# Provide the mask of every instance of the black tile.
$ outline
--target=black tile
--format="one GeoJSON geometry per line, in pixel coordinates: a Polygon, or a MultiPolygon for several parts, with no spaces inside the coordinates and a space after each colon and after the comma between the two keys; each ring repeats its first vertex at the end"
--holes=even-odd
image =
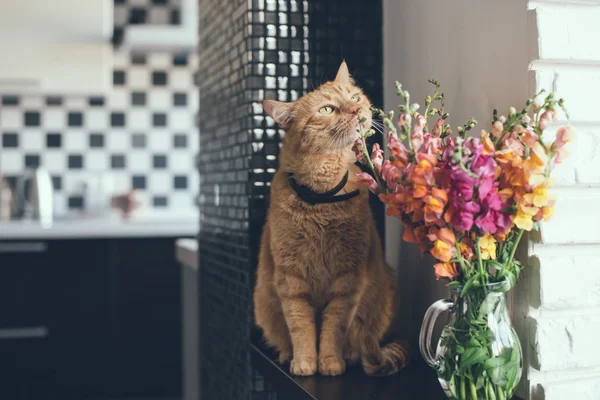
{"type": "Polygon", "coordinates": [[[135,106],[142,106],[146,105],[146,93],[144,92],[132,92],[131,95],[131,104],[135,106]]]}
{"type": "Polygon", "coordinates": [[[180,11],[175,9],[171,11],[170,20],[170,24],[173,25],[177,25],[181,24],[181,22],[180,11]]]}
{"type": "Polygon", "coordinates": [[[121,154],[117,154],[115,155],[111,155],[111,169],[122,169],[126,168],[125,155],[121,154]]]}
{"type": "Polygon", "coordinates": [[[124,113],[120,112],[112,112],[110,118],[110,125],[113,127],[124,127],[126,122],[126,118],[124,113]]]}
{"type": "Polygon", "coordinates": [[[92,148],[102,148],[104,147],[105,139],[104,134],[100,133],[91,133],[89,137],[89,146],[92,148]]]}
{"type": "Polygon", "coordinates": [[[139,24],[145,24],[147,21],[147,10],[143,8],[139,7],[135,7],[130,10],[129,19],[129,23],[134,25],[139,24]]]}
{"type": "Polygon", "coordinates": [[[73,127],[79,127],[83,126],[83,114],[80,112],[69,112],[68,115],[68,126],[73,127]]]}
{"type": "Polygon", "coordinates": [[[83,167],[83,156],[81,155],[69,155],[68,158],[68,169],[82,169],[83,167]]]}
{"type": "Polygon", "coordinates": [[[185,93],[180,93],[178,92],[173,94],[173,102],[174,106],[186,106],[187,104],[187,94],[185,93]]]}
{"type": "Polygon", "coordinates": [[[131,64],[136,65],[142,65],[146,64],[146,56],[147,55],[138,53],[139,54],[132,54],[131,57],[131,64]]]}
{"type": "Polygon", "coordinates": [[[51,177],[52,181],[53,188],[55,191],[59,191],[62,190],[62,178],[63,177],[54,175],[51,177]]]}
{"type": "Polygon", "coordinates": [[[133,175],[132,178],[132,187],[135,189],[146,189],[146,176],[140,175],[133,175]]]}
{"type": "Polygon", "coordinates": [[[46,105],[49,106],[61,106],[63,103],[63,98],[59,96],[47,96],[46,99],[46,105]]]}
{"type": "Polygon", "coordinates": [[[97,96],[93,96],[88,98],[88,104],[91,106],[104,106],[105,102],[105,101],[104,97],[97,96]]]}
{"type": "Polygon", "coordinates": [[[187,148],[187,135],[183,134],[175,134],[173,138],[173,147],[176,148],[187,148]]]}
{"type": "Polygon", "coordinates": [[[5,148],[14,148],[18,147],[19,143],[19,137],[17,133],[7,132],[2,134],[2,147],[5,148]]]}
{"type": "Polygon", "coordinates": [[[180,66],[186,66],[188,63],[188,57],[187,53],[179,53],[181,54],[176,54],[173,58],[173,65],[180,66]]]}
{"type": "Polygon", "coordinates": [[[168,4],[168,0],[152,0],[152,4],[155,5],[166,5],[168,4]]]}
{"type": "Polygon", "coordinates": [[[152,84],[156,86],[163,86],[167,84],[167,73],[164,71],[153,71],[152,74],[152,84]]]}
{"type": "Polygon", "coordinates": [[[153,206],[156,207],[167,207],[168,205],[168,200],[166,196],[154,196],[153,199],[153,206]]]}
{"type": "Polygon", "coordinates": [[[176,189],[187,189],[188,187],[188,181],[187,176],[183,175],[175,175],[173,179],[173,188],[176,189]]]}
{"type": "Polygon", "coordinates": [[[117,48],[120,47],[123,41],[124,37],[124,28],[122,27],[115,26],[113,29],[113,35],[111,39],[111,44],[112,42],[113,47],[117,48]]]}
{"type": "Polygon", "coordinates": [[[76,209],[80,210],[85,208],[85,202],[83,196],[69,196],[68,199],[68,208],[71,209],[76,209]]]}
{"type": "Polygon", "coordinates": [[[156,169],[163,169],[167,168],[167,156],[158,154],[159,155],[153,155],[153,168],[156,169]]]}
{"type": "Polygon", "coordinates": [[[6,95],[2,96],[2,105],[7,106],[14,106],[19,105],[19,101],[20,101],[19,97],[15,95],[6,95]]]}
{"type": "Polygon", "coordinates": [[[26,154],[24,160],[25,167],[31,168],[35,168],[40,166],[40,156],[36,154],[26,154]]]}
{"type": "Polygon", "coordinates": [[[113,72],[113,84],[116,85],[124,85],[126,82],[126,76],[125,71],[121,70],[116,70],[114,71],[113,72]]]}
{"type": "Polygon", "coordinates": [[[48,133],[46,136],[46,146],[49,148],[60,148],[62,145],[62,134],[58,133],[48,133]]]}
{"type": "Polygon", "coordinates": [[[146,136],[145,134],[141,134],[137,133],[139,134],[133,134],[132,136],[132,140],[131,144],[133,148],[145,148],[146,146],[146,136]]]}
{"type": "Polygon", "coordinates": [[[24,122],[25,126],[40,126],[40,114],[39,112],[31,111],[26,111],[24,114],[24,122]]]}
{"type": "Polygon", "coordinates": [[[164,113],[154,113],[152,117],[152,125],[155,127],[165,127],[167,124],[167,115],[164,113]]]}
{"type": "Polygon", "coordinates": [[[115,5],[119,5],[126,4],[126,1],[128,0],[113,0],[115,5]]]}

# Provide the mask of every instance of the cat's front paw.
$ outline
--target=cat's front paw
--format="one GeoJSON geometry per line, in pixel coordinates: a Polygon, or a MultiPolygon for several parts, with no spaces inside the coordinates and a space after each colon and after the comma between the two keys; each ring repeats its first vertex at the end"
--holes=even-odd
{"type": "Polygon", "coordinates": [[[290,366],[290,370],[291,374],[301,376],[311,376],[315,374],[317,370],[317,363],[315,359],[305,358],[299,358],[295,357],[291,362],[290,366]]]}
{"type": "Polygon", "coordinates": [[[318,370],[321,375],[332,376],[337,376],[345,373],[346,365],[344,360],[335,356],[326,356],[328,357],[319,358],[318,363],[318,370]]]}

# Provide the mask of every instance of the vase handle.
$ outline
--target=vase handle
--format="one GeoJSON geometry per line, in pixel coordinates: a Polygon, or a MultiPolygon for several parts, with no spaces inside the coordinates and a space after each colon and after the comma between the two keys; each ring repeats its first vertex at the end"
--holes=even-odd
{"type": "Polygon", "coordinates": [[[419,345],[422,356],[428,365],[435,369],[439,367],[440,362],[436,359],[434,350],[432,347],[432,336],[436,321],[440,314],[451,309],[455,305],[450,299],[442,299],[432,304],[426,312],[422,324],[419,339],[419,345]]]}

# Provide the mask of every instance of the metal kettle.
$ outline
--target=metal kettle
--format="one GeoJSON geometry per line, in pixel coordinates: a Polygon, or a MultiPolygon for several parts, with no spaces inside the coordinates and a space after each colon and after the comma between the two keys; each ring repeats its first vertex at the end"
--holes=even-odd
{"type": "Polygon", "coordinates": [[[40,168],[26,170],[17,180],[14,198],[15,198],[13,216],[19,219],[29,219],[38,220],[43,224],[51,224],[53,220],[54,207],[53,206],[53,187],[51,177],[47,170],[40,168]]]}

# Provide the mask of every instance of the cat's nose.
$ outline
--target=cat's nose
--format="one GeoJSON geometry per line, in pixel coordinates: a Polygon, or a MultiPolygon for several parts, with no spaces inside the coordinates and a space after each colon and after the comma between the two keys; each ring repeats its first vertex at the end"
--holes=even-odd
{"type": "Polygon", "coordinates": [[[355,105],[350,108],[350,112],[353,114],[357,114],[359,109],[361,108],[357,105],[355,105]]]}

